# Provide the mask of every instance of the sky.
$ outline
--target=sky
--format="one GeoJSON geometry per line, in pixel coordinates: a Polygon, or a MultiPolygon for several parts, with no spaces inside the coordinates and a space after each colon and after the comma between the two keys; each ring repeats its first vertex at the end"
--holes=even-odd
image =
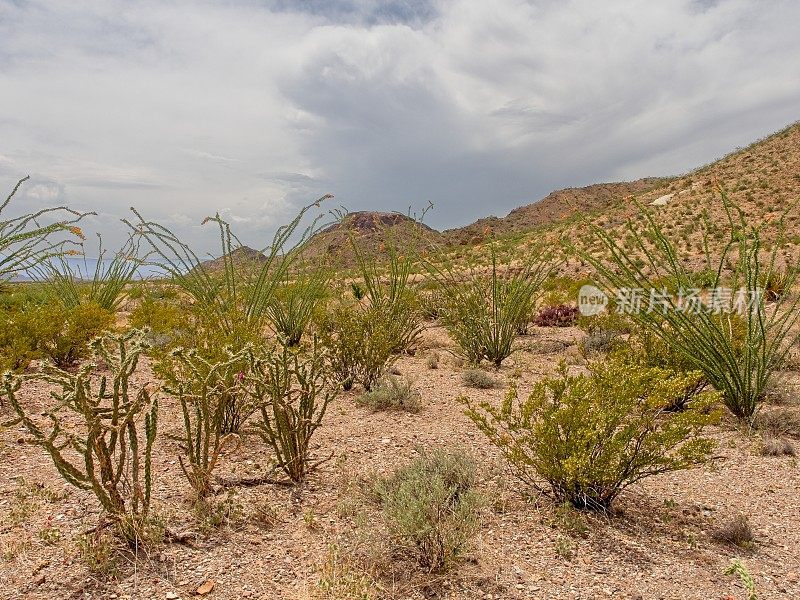
{"type": "Polygon", "coordinates": [[[391,0],[384,2],[369,0],[83,1],[0,0],[0,191],[5,196],[21,176],[32,175],[12,204],[12,213],[62,204],[99,213],[84,223],[87,230],[104,232],[106,247],[120,243],[130,206],[173,230],[200,253],[215,252],[217,235],[202,219],[219,211],[247,245],[266,246],[277,226],[289,220],[300,207],[328,193],[336,196],[323,206],[353,210],[419,211],[433,201],[425,223],[440,229],[464,225],[489,214],[502,215],[562,187],[687,172],[800,119],[800,3],[795,0],[391,0]]]}

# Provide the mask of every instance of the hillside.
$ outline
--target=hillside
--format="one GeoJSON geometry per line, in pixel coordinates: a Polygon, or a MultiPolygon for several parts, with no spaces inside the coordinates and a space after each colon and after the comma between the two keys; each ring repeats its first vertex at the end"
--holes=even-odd
{"type": "Polygon", "coordinates": [[[496,236],[529,231],[562,221],[580,212],[601,210],[612,206],[614,202],[628,196],[642,194],[664,181],[656,178],[646,178],[631,182],[619,182],[595,184],[584,187],[567,188],[555,191],[539,201],[514,209],[506,217],[500,218],[493,216],[483,218],[467,226],[447,230],[443,232],[449,244],[467,245],[477,243],[485,239],[489,232],[496,236]]]}
{"type": "Polygon", "coordinates": [[[401,213],[360,211],[346,214],[340,221],[315,234],[309,241],[304,251],[304,258],[308,260],[325,259],[334,261],[346,266],[353,265],[354,257],[351,239],[368,255],[378,255],[388,246],[406,250],[419,250],[432,244],[441,245],[446,240],[441,233],[401,213]]]}

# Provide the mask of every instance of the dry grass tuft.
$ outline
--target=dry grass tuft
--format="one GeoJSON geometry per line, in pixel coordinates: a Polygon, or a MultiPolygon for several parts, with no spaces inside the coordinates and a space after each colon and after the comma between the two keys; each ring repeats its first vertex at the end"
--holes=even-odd
{"type": "Polygon", "coordinates": [[[755,417],[752,425],[757,429],[776,437],[787,437],[800,438],[800,412],[787,408],[779,408],[781,409],[763,410],[759,411],[755,417]]]}
{"type": "Polygon", "coordinates": [[[755,544],[755,537],[747,517],[740,514],[735,517],[712,532],[712,538],[717,542],[736,546],[745,549],[751,549],[755,544]]]}
{"type": "Polygon", "coordinates": [[[770,434],[765,434],[762,441],[761,454],[765,456],[796,456],[796,451],[793,444],[788,439],[774,436],[770,434]]]}

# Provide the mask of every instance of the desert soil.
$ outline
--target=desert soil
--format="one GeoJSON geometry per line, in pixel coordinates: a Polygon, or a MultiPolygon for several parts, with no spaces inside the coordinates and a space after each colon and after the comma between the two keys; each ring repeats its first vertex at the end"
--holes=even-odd
{"type": "MultiPolygon", "coordinates": [[[[317,456],[330,457],[302,488],[262,485],[232,489],[229,504],[234,508],[227,524],[208,531],[197,531],[189,490],[177,461],[181,423],[176,401],[162,394],[154,508],[173,531],[196,533],[185,541],[125,554],[116,573],[104,577],[90,571],[77,548],[80,538],[98,524],[99,510],[92,494],[71,488],[59,477],[47,454],[27,443],[25,431],[16,426],[0,431],[0,598],[110,598],[155,599],[195,598],[201,585],[212,588],[205,598],[297,599],[326,597],[317,582],[337,564],[341,580],[372,577],[376,598],[598,599],[603,598],[706,600],[748,597],[737,577],[723,573],[733,558],[740,558],[754,578],[759,599],[800,597],[800,476],[795,458],[760,456],[757,437],[727,425],[711,432],[719,442],[716,460],[703,468],[657,477],[632,486],[619,497],[614,515],[585,515],[560,509],[510,476],[496,450],[463,414],[457,396],[499,400],[505,389],[477,390],[464,387],[460,379],[462,369],[446,350],[450,342],[440,328],[428,328],[420,352],[400,359],[396,369],[413,380],[425,403],[420,413],[372,412],[355,404],[356,391],[337,397],[315,439],[317,456]],[[427,575],[389,544],[378,507],[369,499],[369,481],[412,459],[418,448],[455,447],[472,455],[479,465],[479,487],[486,499],[480,532],[463,565],[444,575],[427,575]],[[740,513],[748,516],[756,536],[755,548],[747,551],[713,541],[711,532],[740,513]],[[428,369],[425,357],[433,351],[440,355],[439,369],[428,369]]],[[[565,357],[575,370],[583,368],[575,344],[583,334],[577,329],[536,329],[533,335],[519,338],[522,348],[504,364],[498,378],[521,372],[521,393],[565,357]]],[[[216,473],[226,479],[263,476],[271,456],[261,441],[251,439],[225,456],[216,473]]],[[[49,403],[46,387],[30,385],[21,399],[35,414],[49,403]]],[[[154,379],[146,363],[138,373],[141,382],[154,379]]],[[[219,490],[218,502],[228,499],[229,491],[219,490]]],[[[356,597],[340,591],[338,598],[356,597]]]]}

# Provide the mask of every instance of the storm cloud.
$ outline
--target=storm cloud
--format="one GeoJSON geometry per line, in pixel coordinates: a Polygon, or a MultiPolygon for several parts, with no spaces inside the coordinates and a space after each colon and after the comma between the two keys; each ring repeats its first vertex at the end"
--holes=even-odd
{"type": "Polygon", "coordinates": [[[800,119],[800,38],[796,33],[800,4],[791,0],[537,1],[508,0],[435,2],[424,0],[153,2],[0,0],[0,187],[10,190],[17,178],[31,173],[15,210],[62,203],[99,213],[90,225],[116,236],[124,230],[117,224],[131,206],[177,230],[201,250],[214,250],[215,232],[199,225],[204,216],[220,211],[250,245],[264,246],[277,226],[303,205],[328,192],[349,209],[405,210],[436,204],[427,222],[438,228],[458,226],[488,214],[502,215],[564,186],[683,172],[800,119]]]}

